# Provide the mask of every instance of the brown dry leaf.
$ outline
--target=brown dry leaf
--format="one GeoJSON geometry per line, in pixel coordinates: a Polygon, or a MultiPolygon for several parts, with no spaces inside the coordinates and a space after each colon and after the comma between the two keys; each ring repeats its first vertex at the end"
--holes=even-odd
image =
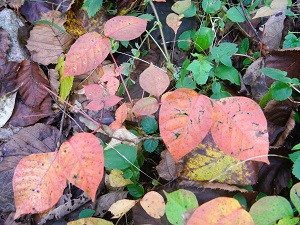
{"type": "Polygon", "coordinates": [[[0,29],[0,65],[4,65],[2,64],[6,63],[6,51],[8,50],[10,42],[9,39],[9,35],[7,31],[1,28],[0,29]]]}
{"type": "Polygon", "coordinates": [[[291,131],[294,127],[295,126],[294,111],[297,107],[298,106],[296,103],[292,103],[290,100],[280,101],[270,100],[264,109],[264,111],[266,118],[268,122],[268,128],[270,143],[274,146],[278,146],[282,145],[285,141],[286,138],[291,131]]]}
{"type": "Polygon", "coordinates": [[[118,13],[117,14],[121,16],[122,15],[124,15],[128,13],[138,4],[139,4],[140,1],[138,0],[118,0],[116,1],[118,13]]]}
{"type": "Polygon", "coordinates": [[[9,6],[14,8],[18,9],[23,5],[25,0],[9,0],[9,6]]]}
{"type": "MultiPolygon", "coordinates": [[[[2,96],[2,95],[12,91],[17,87],[16,82],[17,72],[19,67],[19,63],[15,62],[8,62],[0,66],[0,96],[2,96]]],[[[1,36],[0,38],[1,40],[1,36]]]]}
{"type": "Polygon", "coordinates": [[[195,181],[217,181],[221,183],[233,184],[238,185],[248,185],[255,184],[257,180],[257,175],[260,168],[261,163],[252,161],[243,162],[226,154],[217,147],[212,138],[210,132],[199,145],[189,154],[184,158],[184,169],[180,176],[184,179],[195,181]]]}
{"type": "Polygon", "coordinates": [[[110,211],[114,216],[111,218],[118,218],[122,216],[126,213],[136,204],[137,200],[133,200],[123,199],[124,200],[120,200],[111,205],[111,207],[107,210],[110,211]]]}
{"type": "Polygon", "coordinates": [[[264,35],[262,39],[263,40],[263,44],[269,47],[270,50],[275,50],[279,49],[281,43],[282,35],[282,31],[284,27],[284,21],[286,17],[285,14],[285,10],[281,10],[276,13],[277,14],[272,15],[264,25],[264,35]]]}
{"type": "Polygon", "coordinates": [[[30,37],[26,45],[30,52],[33,61],[46,65],[51,64],[56,64],[58,58],[62,56],[64,52],[71,44],[73,40],[71,36],[65,32],[63,32],[57,28],[63,29],[63,25],[66,19],[63,16],[61,19],[61,13],[53,10],[43,14],[41,20],[44,20],[54,24],[50,25],[43,23],[37,24],[30,33],[30,37]]]}
{"type": "Polygon", "coordinates": [[[58,71],[53,69],[49,69],[48,71],[50,86],[51,86],[51,90],[55,92],[57,95],[59,92],[60,83],[59,80],[59,73],[58,71]]]}
{"type": "Polygon", "coordinates": [[[169,181],[174,180],[178,177],[177,174],[176,165],[175,161],[169,152],[170,151],[165,150],[161,152],[161,159],[162,159],[156,169],[160,177],[164,179],[169,181]]]}

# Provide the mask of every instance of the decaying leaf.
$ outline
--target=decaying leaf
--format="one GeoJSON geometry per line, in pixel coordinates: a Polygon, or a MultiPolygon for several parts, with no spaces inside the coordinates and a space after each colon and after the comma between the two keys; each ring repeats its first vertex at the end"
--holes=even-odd
{"type": "Polygon", "coordinates": [[[126,119],[128,110],[127,105],[128,104],[124,103],[116,110],[115,117],[115,121],[109,126],[111,130],[116,130],[122,127],[123,126],[122,124],[126,119]]]}
{"type": "Polygon", "coordinates": [[[61,57],[64,52],[71,44],[73,40],[71,36],[64,31],[63,24],[65,22],[65,18],[61,16],[61,12],[53,10],[43,14],[41,20],[45,21],[34,26],[30,33],[30,37],[27,42],[27,47],[31,54],[32,60],[39,63],[46,65],[51,64],[56,64],[59,57],[61,57]]]}
{"type": "Polygon", "coordinates": [[[59,165],[57,152],[49,152],[51,153],[33,154],[25,157],[19,162],[14,174],[13,181],[14,195],[16,210],[15,219],[19,217],[21,214],[36,213],[42,212],[49,209],[56,204],[58,200],[62,194],[64,189],[66,185],[66,179],[62,171],[62,167],[59,165]]]}
{"type": "Polygon", "coordinates": [[[129,184],[133,184],[133,182],[129,179],[125,179],[124,176],[123,171],[119,170],[112,170],[110,174],[109,175],[109,182],[110,186],[115,187],[123,187],[129,184]]]}
{"type": "Polygon", "coordinates": [[[123,199],[118,201],[113,204],[112,205],[108,210],[109,211],[114,215],[112,218],[118,218],[122,216],[126,213],[135,205],[137,201],[135,200],[123,199]]]}
{"type": "Polygon", "coordinates": [[[187,10],[191,5],[191,0],[184,0],[182,1],[178,1],[173,4],[171,8],[175,13],[180,14],[187,10]]]}
{"type": "Polygon", "coordinates": [[[87,224],[92,225],[113,225],[113,223],[109,221],[103,219],[90,217],[88,218],[84,218],[74,221],[68,223],[68,225],[83,225],[87,224]]]}
{"type": "Polygon", "coordinates": [[[161,157],[162,159],[156,169],[160,177],[164,179],[169,181],[174,180],[178,177],[177,175],[176,164],[169,151],[165,150],[161,152],[161,157]]]}
{"type": "Polygon", "coordinates": [[[9,39],[9,35],[7,31],[1,28],[0,29],[0,64],[1,66],[6,63],[6,52],[9,48],[9,43],[10,43],[9,39]]]}
{"type": "Polygon", "coordinates": [[[12,114],[14,109],[15,101],[17,93],[17,90],[13,91],[15,92],[11,92],[4,95],[0,98],[0,127],[3,127],[9,119],[10,118],[12,114]]]}
{"type": "Polygon", "coordinates": [[[221,183],[233,184],[245,186],[255,184],[257,180],[257,175],[259,170],[261,166],[258,162],[249,161],[245,162],[241,162],[241,160],[234,158],[220,150],[218,146],[214,143],[212,138],[209,133],[206,138],[189,154],[184,158],[183,171],[180,176],[185,179],[193,181],[217,181],[221,183]]]}
{"type": "Polygon", "coordinates": [[[159,106],[157,99],[152,97],[146,97],[137,101],[134,106],[132,110],[132,112],[138,115],[150,115],[154,113],[158,110],[159,106]]]}
{"type": "Polygon", "coordinates": [[[287,9],[286,8],[288,4],[288,1],[286,0],[273,0],[270,5],[270,7],[266,6],[260,7],[256,13],[257,14],[253,17],[254,19],[256,18],[269,16],[274,14],[279,10],[287,9]]]}
{"type": "Polygon", "coordinates": [[[176,35],[178,30],[182,22],[182,21],[179,20],[182,19],[182,15],[178,15],[174,13],[171,13],[167,16],[166,21],[167,25],[174,31],[176,37],[176,35]]]}

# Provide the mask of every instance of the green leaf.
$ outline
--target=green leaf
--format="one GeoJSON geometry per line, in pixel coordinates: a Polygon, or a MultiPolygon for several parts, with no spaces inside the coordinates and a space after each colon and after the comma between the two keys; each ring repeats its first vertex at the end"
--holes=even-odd
{"type": "Polygon", "coordinates": [[[237,52],[238,48],[237,50],[236,44],[230,43],[222,43],[217,47],[214,46],[211,50],[211,54],[215,61],[218,63],[220,62],[229,67],[233,66],[232,65],[232,62],[230,57],[237,52]]]}
{"type": "Polygon", "coordinates": [[[296,152],[289,154],[289,157],[292,162],[295,163],[296,161],[300,156],[300,151],[296,151],[296,152]]]}
{"type": "Polygon", "coordinates": [[[219,0],[215,1],[217,0],[203,0],[202,3],[202,7],[205,12],[209,14],[215,14],[219,9],[220,11],[221,5],[221,1],[219,0]]]}
{"type": "Polygon", "coordinates": [[[184,32],[179,36],[178,41],[178,48],[181,49],[185,50],[185,51],[189,50],[190,46],[191,48],[192,43],[192,39],[196,32],[193,30],[189,30],[184,32]]]}
{"type": "Polygon", "coordinates": [[[141,120],[141,124],[143,131],[147,134],[152,134],[156,132],[158,128],[158,124],[156,120],[153,118],[149,117],[145,117],[145,118],[141,120]]]}
{"type": "Polygon", "coordinates": [[[272,98],[278,101],[282,101],[286,99],[291,96],[292,92],[292,90],[289,86],[288,84],[281,82],[277,81],[279,82],[275,82],[271,85],[270,89],[272,96],[272,98]]]}
{"type": "Polygon", "coordinates": [[[284,217],[284,218],[279,220],[277,224],[280,225],[294,225],[298,224],[299,220],[299,218],[295,217],[294,218],[284,217]]]}
{"type": "Polygon", "coordinates": [[[300,148],[300,143],[296,145],[290,150],[299,150],[300,148]]]}
{"type": "Polygon", "coordinates": [[[143,196],[145,191],[144,190],[143,186],[141,184],[137,183],[138,184],[130,184],[126,186],[130,194],[131,195],[136,198],[139,198],[143,196]]]}
{"type": "Polygon", "coordinates": [[[138,18],[145,19],[149,20],[147,21],[149,22],[153,20],[154,18],[154,16],[150,14],[143,14],[139,16],[138,17],[138,18]]]}
{"type": "Polygon", "coordinates": [[[193,38],[195,47],[198,52],[201,52],[207,49],[212,45],[214,38],[214,33],[212,29],[207,27],[200,27],[198,31],[195,34],[193,38]]]}
{"type": "Polygon", "coordinates": [[[293,175],[295,175],[295,176],[299,181],[300,179],[300,157],[298,157],[296,161],[294,163],[292,170],[293,175]]]}
{"type": "Polygon", "coordinates": [[[269,90],[261,99],[259,103],[260,107],[263,108],[265,107],[270,100],[272,100],[272,92],[269,88],[269,90]]]}
{"type": "Polygon", "coordinates": [[[239,23],[240,22],[244,22],[246,20],[242,9],[239,5],[238,7],[234,7],[230,8],[227,12],[227,17],[233,22],[239,23]]]}
{"type": "Polygon", "coordinates": [[[133,164],[137,157],[137,151],[135,147],[124,144],[123,144],[116,146],[107,150],[104,150],[105,167],[109,169],[116,169],[123,170],[129,167],[133,164]]]}
{"type": "Polygon", "coordinates": [[[235,198],[240,204],[240,205],[244,207],[245,210],[247,207],[247,201],[243,194],[242,193],[238,193],[234,195],[233,198],[235,198]]]}
{"type": "Polygon", "coordinates": [[[69,77],[64,77],[62,78],[61,76],[59,81],[60,83],[59,95],[63,100],[67,100],[66,99],[70,93],[71,90],[73,85],[74,76],[67,76],[69,77]]]}
{"type": "Polygon", "coordinates": [[[179,88],[185,88],[192,89],[192,90],[196,89],[196,84],[194,80],[190,77],[184,77],[183,80],[179,80],[176,82],[176,86],[177,90],[179,88]]]}
{"type": "Polygon", "coordinates": [[[214,82],[212,85],[212,90],[213,94],[210,97],[213,99],[219,99],[227,97],[231,97],[231,94],[223,90],[223,89],[222,85],[218,82],[214,82]]]}
{"type": "Polygon", "coordinates": [[[300,183],[295,184],[291,189],[290,192],[290,198],[293,204],[299,213],[300,211],[300,194],[299,196],[300,190],[300,183]]]}
{"type": "Polygon", "coordinates": [[[216,70],[216,71],[215,75],[219,78],[223,80],[228,80],[232,83],[238,85],[240,85],[240,79],[238,71],[233,67],[232,66],[230,67],[223,65],[219,65],[216,70]]]}
{"type": "Polygon", "coordinates": [[[191,192],[183,189],[178,190],[171,193],[168,193],[164,191],[164,195],[165,193],[167,199],[166,210],[166,214],[167,218],[171,224],[181,225],[183,223],[183,219],[182,214],[188,210],[191,209],[198,207],[198,202],[195,195],[191,192]]]}
{"type": "Polygon", "coordinates": [[[212,64],[208,61],[204,59],[205,60],[201,59],[203,60],[193,60],[193,61],[187,68],[187,70],[191,71],[193,74],[194,80],[195,80],[197,84],[201,85],[206,83],[209,76],[209,73],[212,68],[213,68],[212,64]]]}
{"type": "Polygon", "coordinates": [[[291,33],[287,35],[286,34],[285,39],[283,43],[283,48],[294,48],[300,46],[300,40],[293,34],[291,33]]]}
{"type": "Polygon", "coordinates": [[[275,80],[276,80],[286,83],[291,83],[291,79],[287,77],[287,73],[288,72],[277,69],[273,68],[269,68],[265,67],[260,70],[263,74],[275,80]]]}
{"type": "Polygon", "coordinates": [[[255,224],[256,225],[265,225],[276,224],[277,221],[281,219],[286,217],[289,218],[293,218],[293,214],[294,214],[291,206],[288,200],[283,197],[279,196],[268,196],[263,198],[262,198],[252,205],[252,206],[249,213],[252,217],[255,224]]]}
{"type": "Polygon", "coordinates": [[[85,0],[82,6],[82,9],[86,10],[88,14],[89,19],[90,18],[93,17],[102,6],[103,2],[103,0],[85,0]]]}
{"type": "Polygon", "coordinates": [[[79,219],[91,217],[94,215],[95,211],[96,210],[90,209],[85,209],[80,212],[78,217],[79,219]]]}
{"type": "Polygon", "coordinates": [[[144,142],[143,140],[142,146],[143,144],[143,148],[146,149],[144,150],[150,153],[154,152],[157,147],[158,147],[159,141],[157,140],[145,140],[144,142]]]}
{"type": "Polygon", "coordinates": [[[241,42],[239,46],[238,51],[237,53],[242,54],[247,54],[249,47],[249,40],[248,38],[244,38],[241,42]]]}
{"type": "Polygon", "coordinates": [[[184,16],[184,18],[188,18],[193,17],[196,15],[197,10],[195,5],[192,1],[191,3],[191,6],[185,11],[182,13],[184,16]]]}

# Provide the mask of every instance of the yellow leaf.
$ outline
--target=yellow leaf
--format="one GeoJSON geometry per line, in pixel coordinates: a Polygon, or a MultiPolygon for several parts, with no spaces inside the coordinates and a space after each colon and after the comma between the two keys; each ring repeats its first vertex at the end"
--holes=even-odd
{"type": "Polygon", "coordinates": [[[118,218],[122,216],[126,213],[135,205],[137,201],[133,200],[124,199],[120,200],[111,205],[111,207],[107,210],[110,211],[114,216],[111,218],[118,218]]]}
{"type": "Polygon", "coordinates": [[[85,218],[70,222],[67,223],[67,225],[113,225],[113,223],[105,220],[103,219],[98,218],[94,218],[90,217],[91,218],[85,218]]]}
{"type": "Polygon", "coordinates": [[[127,185],[128,184],[133,184],[133,182],[129,179],[124,179],[123,174],[124,173],[120,170],[112,170],[110,174],[109,175],[109,181],[111,186],[114,187],[122,187],[127,185]]]}

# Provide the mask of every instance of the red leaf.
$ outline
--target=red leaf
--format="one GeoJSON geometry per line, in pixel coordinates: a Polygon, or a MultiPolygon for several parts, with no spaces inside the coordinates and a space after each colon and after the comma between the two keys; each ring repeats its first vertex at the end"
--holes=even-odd
{"type": "Polygon", "coordinates": [[[109,95],[105,97],[104,98],[104,103],[106,107],[110,107],[115,106],[118,102],[122,100],[123,98],[120,97],[115,95],[109,95]]]}
{"type": "Polygon", "coordinates": [[[154,113],[158,110],[159,106],[159,105],[156,98],[150,97],[145,97],[136,102],[132,110],[132,112],[138,115],[150,115],[154,113]]]}
{"type": "Polygon", "coordinates": [[[115,117],[116,118],[114,122],[109,126],[111,130],[116,130],[122,127],[122,123],[126,120],[128,108],[127,110],[127,105],[128,104],[124,103],[116,110],[115,117]]]}
{"type": "Polygon", "coordinates": [[[194,91],[189,89],[178,89],[163,97],[159,116],[160,132],[161,136],[172,156],[176,162],[181,158],[190,152],[201,142],[208,132],[211,126],[212,120],[212,106],[209,98],[194,91]]]}
{"type": "Polygon", "coordinates": [[[149,67],[143,71],[139,78],[140,86],[147,92],[151,94],[156,96],[158,98],[168,87],[170,83],[169,78],[167,74],[161,70],[153,66],[152,62],[149,67]]]}
{"type": "Polygon", "coordinates": [[[87,33],[78,38],[74,44],[71,47],[67,55],[64,70],[64,76],[73,76],[83,74],[87,72],[96,68],[106,58],[110,51],[111,47],[110,42],[108,38],[104,38],[99,34],[95,32],[90,32],[92,33],[87,33]]]}
{"type": "Polygon", "coordinates": [[[267,156],[269,149],[269,145],[267,127],[267,122],[262,110],[257,103],[250,99],[245,97],[230,97],[213,102],[213,122],[211,130],[213,138],[215,142],[221,150],[233,157],[243,160],[258,156],[264,156],[258,158],[250,159],[252,160],[270,163],[267,156]]]}
{"type": "Polygon", "coordinates": [[[65,177],[72,183],[89,194],[93,202],[96,196],[96,192],[101,181],[103,177],[104,171],[104,160],[103,149],[98,139],[93,135],[89,133],[79,133],[67,141],[62,144],[59,150],[59,162],[63,170],[65,177]]]}
{"type": "Polygon", "coordinates": [[[104,26],[104,32],[105,36],[112,38],[119,41],[127,41],[132,40],[138,37],[146,30],[147,20],[132,16],[116,16],[109,20],[108,20],[104,26]]]}
{"type": "Polygon", "coordinates": [[[51,153],[34,154],[24,157],[19,163],[15,170],[13,180],[14,196],[16,209],[16,213],[14,217],[16,219],[22,214],[26,214],[31,213],[33,214],[42,212],[47,210],[54,206],[57,202],[61,196],[66,185],[66,179],[63,174],[62,169],[58,163],[58,158],[57,152],[49,152],[51,153]]]}
{"type": "Polygon", "coordinates": [[[100,85],[96,84],[92,84],[85,86],[84,84],[83,88],[84,87],[85,94],[88,99],[94,100],[98,100],[103,98],[103,96],[104,92],[102,87],[100,85]]]}

